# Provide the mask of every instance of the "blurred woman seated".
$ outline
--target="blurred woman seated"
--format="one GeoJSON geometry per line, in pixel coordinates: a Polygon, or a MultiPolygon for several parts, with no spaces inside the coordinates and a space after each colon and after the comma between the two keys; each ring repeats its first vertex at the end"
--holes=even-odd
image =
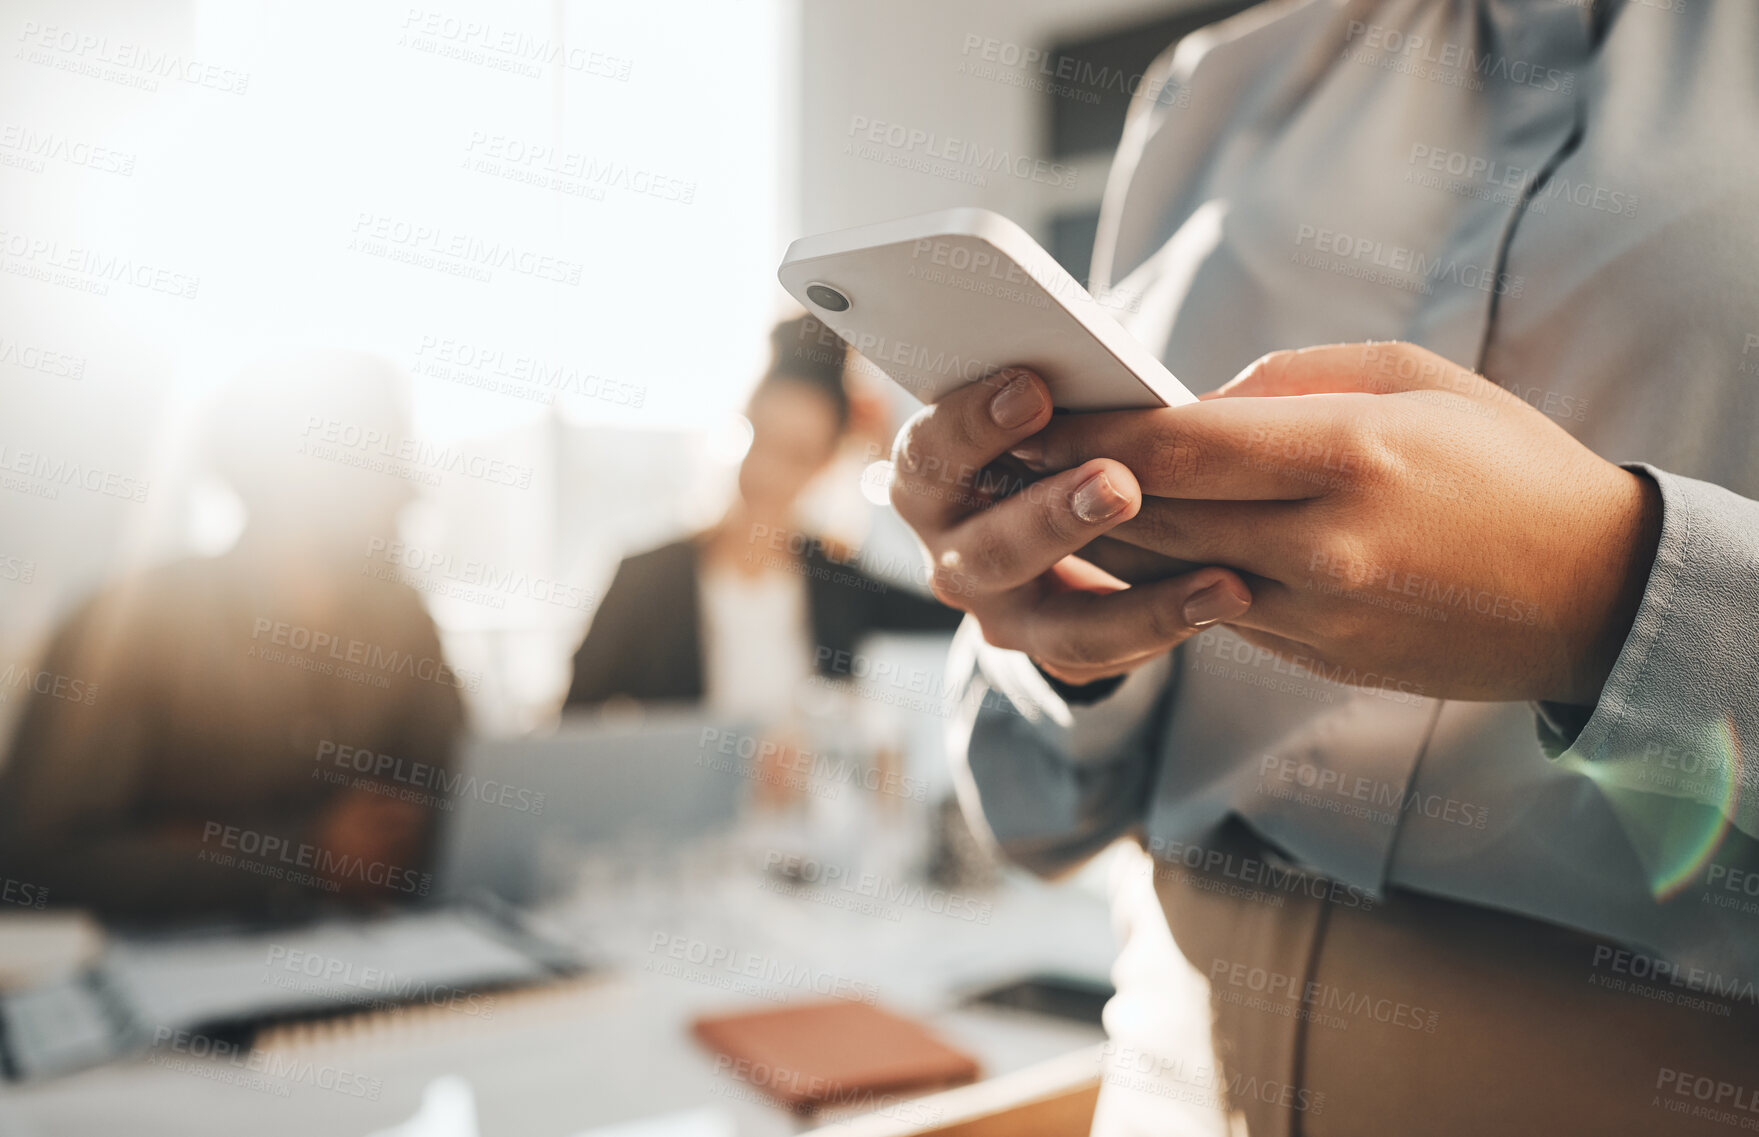
{"type": "Polygon", "coordinates": [[[718,525],[697,535],[627,559],[619,567],[574,661],[568,708],[617,700],[702,702],[718,713],[772,722],[787,718],[799,687],[815,673],[829,675],[844,670],[860,636],[873,631],[952,630],[961,615],[930,599],[862,573],[797,524],[796,509],[804,491],[832,461],[850,427],[851,401],[844,379],[845,345],[810,315],[782,323],[772,331],[773,358],[746,410],[754,434],[738,475],[738,497],[718,525]]]}
{"type": "Polygon", "coordinates": [[[234,548],[220,556],[184,558],[112,584],[77,609],[54,634],[38,672],[80,679],[91,703],[59,697],[43,682],[24,709],[0,782],[0,874],[45,888],[52,903],[84,906],[107,918],[143,923],[189,918],[287,919],[335,907],[366,908],[416,901],[428,892],[429,852],[463,715],[458,675],[444,664],[436,629],[412,587],[362,574],[371,541],[392,536],[396,516],[412,496],[407,479],[355,443],[376,438],[393,450],[408,433],[402,377],[390,364],[369,356],[332,352],[285,359],[247,372],[220,399],[207,440],[212,464],[243,500],[249,518],[234,548]]]}

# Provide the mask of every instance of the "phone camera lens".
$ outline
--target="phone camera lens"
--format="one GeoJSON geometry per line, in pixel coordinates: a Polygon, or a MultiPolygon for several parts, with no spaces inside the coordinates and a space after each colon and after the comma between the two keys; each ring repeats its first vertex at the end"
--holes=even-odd
{"type": "Polygon", "coordinates": [[[823,283],[814,282],[807,285],[806,296],[810,302],[828,311],[839,312],[848,310],[852,303],[845,294],[835,288],[823,283]]]}

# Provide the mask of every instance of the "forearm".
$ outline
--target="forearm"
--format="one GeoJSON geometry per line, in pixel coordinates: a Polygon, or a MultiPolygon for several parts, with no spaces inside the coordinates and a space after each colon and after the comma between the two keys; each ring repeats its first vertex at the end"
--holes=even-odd
{"type": "Polygon", "coordinates": [[[1744,780],[1743,740],[1759,737],[1759,706],[1753,696],[1759,661],[1759,504],[1711,485],[1650,470],[1663,498],[1662,532],[1637,610],[1594,708],[1552,708],[1536,722],[1525,704],[1448,704],[1413,786],[1418,805],[1456,803],[1449,816],[1420,808],[1406,810],[1388,883],[1550,920],[1710,971],[1759,979],[1759,821],[1744,780]]]}
{"type": "MultiPolygon", "coordinates": [[[[1642,601],[1596,706],[1580,731],[1557,760],[1595,780],[1609,794],[1635,805],[1664,798],[1685,800],[1718,810],[1727,822],[1759,837],[1759,803],[1745,790],[1743,747],[1759,736],[1759,702],[1754,693],[1759,677],[1759,504],[1708,483],[1651,470],[1664,502],[1660,539],[1642,601]]],[[[1667,855],[1654,838],[1634,835],[1646,864],[1659,873],[1667,855]]]]}

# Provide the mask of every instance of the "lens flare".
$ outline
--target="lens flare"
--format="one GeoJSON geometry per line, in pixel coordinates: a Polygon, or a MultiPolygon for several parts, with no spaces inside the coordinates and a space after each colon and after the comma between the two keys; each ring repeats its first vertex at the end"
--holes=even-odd
{"type": "Polygon", "coordinates": [[[1700,875],[1716,853],[1740,809],[1745,783],[1759,772],[1746,769],[1741,740],[1731,716],[1724,715],[1691,749],[1652,748],[1641,755],[1590,758],[1571,752],[1564,758],[1580,773],[1597,784],[1617,814],[1649,874],[1651,893],[1662,902],[1676,895],[1700,875]]]}

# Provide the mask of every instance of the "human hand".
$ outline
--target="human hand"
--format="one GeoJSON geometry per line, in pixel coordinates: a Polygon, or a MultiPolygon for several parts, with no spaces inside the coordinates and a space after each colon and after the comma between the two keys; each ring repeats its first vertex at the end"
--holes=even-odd
{"type": "Polygon", "coordinates": [[[1438,697],[1595,704],[1636,614],[1660,532],[1659,492],[1651,480],[1601,459],[1531,406],[1467,370],[1412,344],[1331,345],[1265,356],[1216,394],[1196,404],[1162,410],[1059,417],[1013,452],[1033,470],[1081,468],[1103,454],[1131,468],[1147,496],[1139,509],[1110,535],[1168,556],[1230,566],[1246,574],[1254,593],[1250,613],[1228,621],[1242,637],[1282,654],[1317,661],[1323,673],[1389,675],[1438,697]]]}
{"type": "Polygon", "coordinates": [[[915,415],[901,430],[894,448],[891,500],[901,516],[917,532],[931,556],[933,591],[943,602],[974,614],[990,643],[1027,652],[1049,675],[1076,685],[1119,674],[1163,653],[1206,625],[1240,616],[1252,603],[1251,593],[1235,573],[1210,567],[1133,587],[1073,553],[1136,515],[1142,499],[1135,477],[1117,460],[1097,455],[1042,480],[1026,482],[996,464],[1009,450],[1046,426],[1053,412],[1049,392],[1040,378],[1022,369],[1011,369],[951,394],[915,415]]]}

